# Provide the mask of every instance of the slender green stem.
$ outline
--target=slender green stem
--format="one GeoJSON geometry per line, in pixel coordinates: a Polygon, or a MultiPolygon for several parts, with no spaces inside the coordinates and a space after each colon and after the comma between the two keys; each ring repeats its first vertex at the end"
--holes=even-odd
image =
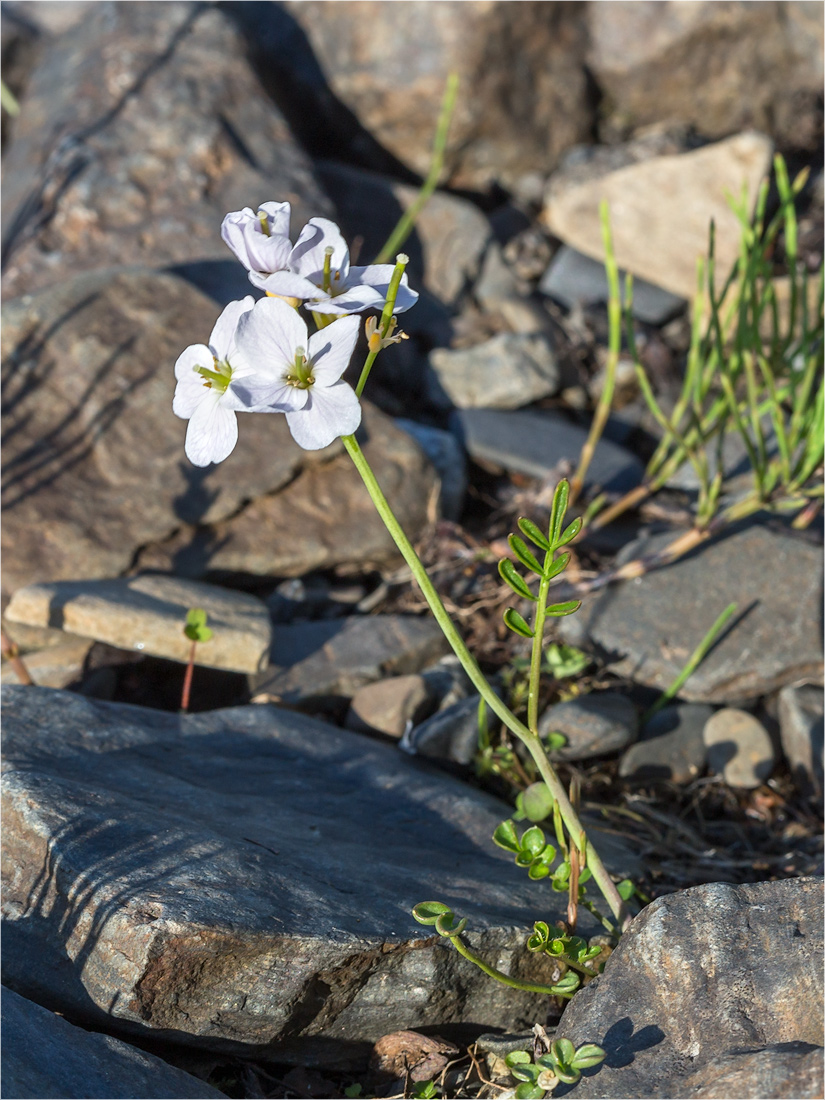
{"type": "Polygon", "coordinates": [[[398,292],[405,269],[409,261],[409,257],[404,254],[399,254],[396,259],[395,267],[389,284],[384,307],[375,332],[370,339],[370,348],[355,389],[356,397],[361,397],[373,365],[378,354],[382,348],[393,324],[393,313],[398,292]]]}
{"type": "Polygon", "coordinates": [[[648,721],[673,698],[675,697],[704,658],[727,623],[737,610],[737,604],[733,602],[720,614],[689,658],[684,667],[672,684],[665,690],[657,701],[651,706],[642,719],[642,725],[648,721]]]}
{"type": "MultiPolygon", "coordinates": [[[[527,724],[530,730],[534,735],[538,736],[538,710],[544,625],[546,616],[546,607],[551,581],[543,576],[540,583],[533,626],[534,632],[532,642],[531,661],[529,677],[528,700],[528,717],[527,724]]],[[[545,571],[554,554],[552,550],[547,553],[545,560],[545,571]]]]}
{"type": "MultiPolygon", "coordinates": [[[[380,516],[418,584],[436,620],[471,681],[489,707],[514,734],[525,744],[552,796],[559,804],[561,816],[572,836],[581,836],[582,825],[569,800],[563,785],[547,757],[539,738],[515,716],[492,689],[450,618],[430,578],[394,514],[354,436],[342,436],[342,441],[362,479],[380,516]]],[[[587,863],[597,884],[614,915],[623,927],[630,921],[630,915],[605,867],[592,844],[587,842],[587,863]]]]}
{"type": "MultiPolygon", "coordinates": [[[[571,998],[574,994],[561,991],[555,987],[520,981],[491,966],[485,962],[465,945],[459,936],[450,936],[450,941],[459,953],[478,967],[487,975],[512,988],[524,991],[571,998]]],[[[588,972],[588,976],[592,978],[594,976],[592,972],[588,972]]]]}
{"type": "Polygon", "coordinates": [[[436,188],[442,171],[449,128],[457,97],[459,79],[457,73],[451,73],[448,79],[434,141],[430,171],[416,198],[402,216],[384,245],[374,260],[376,264],[384,263],[403,245],[413,228],[418,216],[436,188]]]}

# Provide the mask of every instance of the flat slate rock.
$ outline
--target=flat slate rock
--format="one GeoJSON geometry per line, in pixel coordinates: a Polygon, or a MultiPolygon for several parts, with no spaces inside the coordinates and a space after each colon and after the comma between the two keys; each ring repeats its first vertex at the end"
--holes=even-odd
{"type": "Polygon", "coordinates": [[[163,1100],[220,1098],[226,1095],[202,1081],[154,1056],[109,1035],[83,1030],[50,1011],[4,987],[2,996],[3,1096],[36,1100],[131,1100],[138,1097],[148,1100],[163,1100]]]}
{"type": "MultiPolygon", "coordinates": [[[[588,431],[553,411],[480,409],[459,409],[451,415],[451,426],[462,439],[470,457],[502,467],[506,470],[540,478],[548,477],[561,462],[566,460],[575,467],[588,431]]],[[[597,446],[588,472],[587,483],[612,492],[623,492],[639,484],[643,474],[643,467],[638,457],[602,436],[597,446]]]]}
{"type": "MultiPolygon", "coordinates": [[[[473,947],[506,971],[543,980],[523,943],[532,920],[562,918],[565,899],[537,886],[488,840],[509,809],[505,804],[367,737],[272,706],[250,706],[186,716],[90,700],[65,692],[17,686],[3,689],[6,764],[4,826],[4,980],[22,994],[93,1026],[209,1047],[340,1066],[392,1030],[472,1020],[491,1027],[528,1026],[546,1007],[543,997],[517,992],[491,981],[411,918],[416,902],[439,898],[468,918],[473,947]]],[[[611,871],[626,875],[634,861],[607,837],[596,840],[611,871]]]]}
{"type": "Polygon", "coordinates": [[[538,333],[528,334],[501,332],[481,343],[465,348],[435,348],[430,352],[427,385],[428,396],[432,403],[443,408],[455,407],[461,409],[480,408],[517,409],[557,392],[560,386],[561,374],[554,347],[548,336],[538,333]]]}
{"type": "MultiPolygon", "coordinates": [[[[636,917],[608,962],[604,974],[581,990],[566,1009],[556,1034],[576,1043],[597,1042],[608,1054],[604,1064],[586,1072],[571,1094],[580,1099],[601,1098],[701,1097],[712,1098],[821,1097],[822,1091],[823,979],[823,894],[821,877],[742,885],[715,883],[696,887],[657,899],[636,917]]],[[[567,1088],[557,1090],[555,1096],[567,1096],[567,1088]]]]}
{"type": "Polygon", "coordinates": [[[268,609],[255,596],[207,584],[161,575],[146,575],[98,581],[70,581],[31,585],[15,593],[6,612],[7,620],[34,626],[58,626],[69,633],[117,647],[187,663],[192,645],[183,630],[189,608],[206,610],[213,637],[198,646],[195,655],[197,665],[246,673],[257,673],[268,660],[272,631],[268,609]]]}
{"type": "Polygon", "coordinates": [[[279,625],[275,627],[269,667],[252,680],[252,691],[269,693],[290,704],[331,695],[353,696],[358,689],[385,676],[418,672],[447,652],[450,647],[433,618],[398,615],[353,615],[342,619],[310,621],[279,625]]]}
{"type": "MultiPolygon", "coordinates": [[[[821,676],[823,650],[818,614],[822,601],[822,549],[800,538],[753,524],[717,538],[666,568],[653,570],[637,580],[613,584],[599,594],[585,598],[580,613],[560,621],[561,639],[576,646],[589,641],[603,651],[612,671],[662,691],[673,682],[719,613],[732,601],[738,603],[737,615],[679,693],[685,701],[739,704],[776,690],[788,683],[821,676]]],[[[675,539],[675,533],[641,537],[621,551],[617,563],[655,554],[675,539]]]]}

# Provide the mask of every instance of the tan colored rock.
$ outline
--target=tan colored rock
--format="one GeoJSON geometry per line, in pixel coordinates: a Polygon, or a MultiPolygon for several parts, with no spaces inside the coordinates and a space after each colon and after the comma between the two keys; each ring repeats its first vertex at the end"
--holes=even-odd
{"type": "Polygon", "coordinates": [[[7,611],[7,620],[36,626],[57,625],[67,632],[124,649],[184,662],[189,660],[191,641],[183,634],[187,611],[197,607],[206,611],[213,638],[197,646],[195,660],[198,665],[247,673],[260,671],[267,663],[271,641],[271,626],[268,612],[263,602],[250,595],[210,585],[169,576],[146,575],[125,579],[34,584],[15,593],[7,611]]]}
{"type": "Polygon", "coordinates": [[[414,721],[430,697],[426,681],[419,675],[405,675],[383,679],[358,689],[352,699],[345,723],[347,728],[363,732],[379,732],[399,739],[404,733],[408,722],[414,721]]]}
{"type": "Polygon", "coordinates": [[[542,217],[547,227],[569,245],[598,260],[604,259],[599,210],[602,199],[608,201],[616,257],[620,267],[681,297],[692,299],[696,292],[696,261],[707,256],[711,218],[715,221],[717,286],[724,280],[737,259],[740,239],[740,223],[726,201],[726,191],[738,197],[744,184],[753,205],[760,183],[771,167],[772,143],[765,135],[750,132],[689,152],[652,158],[585,181],[561,171],[551,178],[542,217]]]}
{"type": "Polygon", "coordinates": [[[643,0],[616,0],[586,5],[590,43],[587,58],[593,77],[604,93],[602,126],[611,134],[658,122],[681,121],[709,137],[722,137],[747,127],[761,128],[789,147],[814,148],[818,131],[821,135],[821,97],[823,74],[823,23],[821,2],[730,2],[665,0],[656,4],[643,0]]]}
{"type": "MultiPolygon", "coordinates": [[[[276,63],[287,67],[290,92],[302,97],[303,111],[330,110],[329,93],[321,99],[311,64],[319,65],[333,93],[382,147],[422,176],[427,174],[447,73],[459,74],[459,93],[450,133],[448,164],[451,184],[483,190],[494,180],[509,181],[529,171],[550,171],[566,148],[589,138],[596,113],[583,62],[587,42],[582,3],[510,2],[491,0],[440,0],[431,3],[403,0],[389,4],[354,0],[290,0],[284,6],[308,37],[315,58],[289,57],[281,47],[276,63]]],[[[345,111],[332,119],[338,138],[364,145],[364,138],[345,111]]]]}
{"type": "MultiPolygon", "coordinates": [[[[87,638],[67,637],[64,634],[62,643],[24,656],[25,666],[35,684],[40,686],[56,688],[64,688],[80,678],[85,660],[93,642],[87,638]]],[[[12,684],[21,682],[11,664],[4,659],[0,673],[0,682],[12,684]]]]}

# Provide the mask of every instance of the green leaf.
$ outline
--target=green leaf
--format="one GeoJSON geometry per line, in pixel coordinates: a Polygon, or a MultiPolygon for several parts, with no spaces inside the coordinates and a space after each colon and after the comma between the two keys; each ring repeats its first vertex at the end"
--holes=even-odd
{"type": "Polygon", "coordinates": [[[446,913],[451,913],[450,908],[446,905],[437,901],[430,901],[416,904],[412,911],[412,915],[417,922],[426,925],[434,925],[439,917],[446,913]]]}
{"type": "Polygon", "coordinates": [[[522,851],[529,852],[534,858],[540,854],[546,846],[546,841],[544,832],[537,826],[533,826],[527,829],[521,838],[520,847],[522,851]]]}
{"type": "Polygon", "coordinates": [[[551,511],[549,530],[550,539],[553,544],[558,544],[562,525],[567,508],[569,493],[569,482],[563,478],[558,484],[555,491],[551,511]]]}
{"type": "Polygon", "coordinates": [[[571,1062],[571,1066],[578,1069],[582,1069],[591,1067],[600,1063],[605,1059],[606,1053],[601,1047],[596,1044],[583,1044],[576,1052],[571,1062]]]}
{"type": "Polygon", "coordinates": [[[574,1084],[580,1079],[581,1075],[579,1069],[564,1067],[557,1065],[553,1071],[558,1079],[563,1083],[574,1084]]]}
{"type": "Polygon", "coordinates": [[[555,983],[552,988],[560,994],[564,995],[568,995],[575,992],[579,988],[580,982],[579,976],[572,971],[568,971],[559,982],[555,983]]]}
{"type": "Polygon", "coordinates": [[[551,550],[551,544],[535,523],[524,517],[518,518],[518,525],[523,534],[533,542],[537,546],[546,552],[551,550]]]}
{"type": "Polygon", "coordinates": [[[503,614],[503,619],[507,627],[515,633],[526,638],[534,638],[534,632],[520,614],[512,608],[507,608],[503,614]]]}
{"type": "Polygon", "coordinates": [[[455,914],[449,910],[438,916],[435,921],[435,927],[437,932],[443,936],[447,936],[460,935],[466,927],[467,923],[467,918],[463,918],[456,923],[455,914]]]}
{"type": "Polygon", "coordinates": [[[545,1096],[545,1090],[537,1085],[530,1083],[524,1083],[517,1086],[513,1094],[516,1100],[542,1100],[545,1096]]]}
{"type": "Polygon", "coordinates": [[[541,822],[552,813],[554,800],[546,783],[542,782],[536,782],[527,787],[521,794],[521,807],[526,817],[532,822],[541,822]]]}
{"type": "Polygon", "coordinates": [[[549,616],[559,617],[568,615],[573,613],[579,609],[581,605],[582,600],[573,600],[551,605],[546,608],[546,614],[549,616]]]}
{"type": "Polygon", "coordinates": [[[533,572],[541,577],[543,570],[537,559],[534,555],[528,548],[522,539],[515,535],[511,534],[508,539],[509,544],[513,552],[522,564],[533,572]]]}
{"type": "Polygon", "coordinates": [[[538,598],[531,590],[525,581],[515,568],[512,562],[508,559],[504,559],[499,562],[498,568],[500,574],[504,580],[514,592],[522,597],[536,602],[538,598]]]}
{"type": "Polygon", "coordinates": [[[559,545],[566,545],[576,537],[582,528],[582,517],[576,517],[560,536],[559,545]]]}
{"type": "Polygon", "coordinates": [[[198,608],[193,608],[188,611],[184,631],[185,636],[194,642],[207,642],[213,635],[213,631],[206,626],[207,618],[207,614],[205,610],[198,608]]]}
{"type": "Polygon", "coordinates": [[[413,1096],[414,1100],[432,1100],[439,1095],[433,1080],[429,1080],[424,1082],[416,1082],[413,1087],[413,1096]]]}
{"type": "Polygon", "coordinates": [[[568,740],[566,736],[555,731],[551,731],[542,738],[543,743],[549,752],[551,752],[562,748],[567,744],[568,740]]]}
{"type": "Polygon", "coordinates": [[[551,579],[563,572],[569,562],[571,555],[569,551],[566,551],[553,561],[544,575],[545,579],[551,579]]]}
{"type": "Polygon", "coordinates": [[[355,1083],[344,1088],[344,1095],[351,1100],[358,1100],[363,1094],[363,1089],[361,1083],[355,1083]]]}
{"type": "Polygon", "coordinates": [[[558,679],[574,676],[583,671],[590,663],[589,656],[575,647],[560,643],[551,643],[545,653],[545,662],[550,672],[558,679]]]}
{"type": "Polygon", "coordinates": [[[497,827],[492,837],[493,842],[498,846],[506,850],[516,853],[520,850],[520,846],[516,829],[513,821],[508,819],[497,827]]]}
{"type": "Polygon", "coordinates": [[[635,893],[635,887],[633,883],[630,879],[624,879],[615,886],[620,896],[624,901],[628,901],[635,893]]]}
{"type": "Polygon", "coordinates": [[[569,1066],[575,1054],[575,1049],[574,1045],[569,1039],[561,1038],[553,1041],[550,1046],[550,1053],[559,1065],[569,1066]]]}
{"type": "Polygon", "coordinates": [[[539,881],[549,876],[550,872],[550,867],[540,857],[532,862],[528,869],[528,877],[534,881],[539,881]]]}
{"type": "Polygon", "coordinates": [[[516,1065],[527,1064],[531,1063],[532,1059],[530,1055],[527,1051],[519,1050],[515,1050],[506,1055],[504,1060],[509,1069],[516,1065]]]}

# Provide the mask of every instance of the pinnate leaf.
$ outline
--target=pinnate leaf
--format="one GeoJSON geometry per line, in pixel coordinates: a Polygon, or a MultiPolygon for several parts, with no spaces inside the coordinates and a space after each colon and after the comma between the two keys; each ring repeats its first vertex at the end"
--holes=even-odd
{"type": "Polygon", "coordinates": [[[510,630],[519,635],[526,638],[534,638],[534,632],[520,614],[512,608],[507,608],[503,614],[503,618],[505,623],[510,630]]]}
{"type": "Polygon", "coordinates": [[[573,613],[579,609],[581,605],[582,600],[572,600],[548,606],[546,609],[547,616],[560,617],[565,616],[573,613]]]}
{"type": "Polygon", "coordinates": [[[533,542],[537,546],[546,552],[551,549],[551,544],[535,523],[524,517],[518,518],[518,525],[523,534],[533,542]]]}
{"type": "Polygon", "coordinates": [[[542,568],[534,554],[529,549],[522,539],[515,535],[511,534],[508,539],[509,544],[514,554],[522,564],[533,572],[540,576],[543,572],[542,568]]]}
{"type": "Polygon", "coordinates": [[[512,562],[508,558],[500,561],[498,566],[499,572],[503,579],[516,594],[533,601],[536,601],[538,597],[532,592],[524,579],[518,572],[512,562]]]}

